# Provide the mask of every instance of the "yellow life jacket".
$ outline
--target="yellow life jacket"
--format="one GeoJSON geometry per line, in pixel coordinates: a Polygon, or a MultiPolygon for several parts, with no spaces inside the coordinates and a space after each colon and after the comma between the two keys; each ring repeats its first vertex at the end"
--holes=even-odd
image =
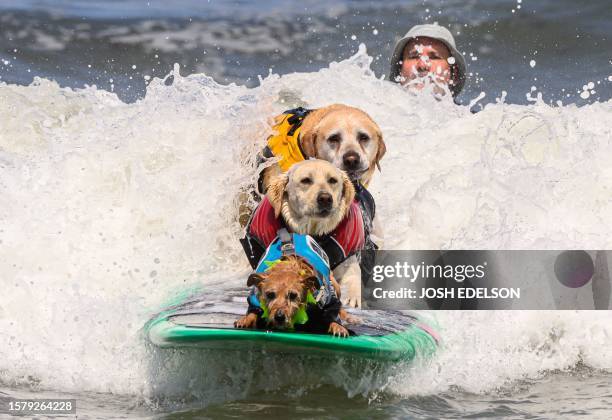
{"type": "Polygon", "coordinates": [[[294,164],[306,160],[299,144],[299,137],[303,120],[312,110],[301,108],[297,108],[285,112],[275,118],[274,133],[268,139],[267,148],[264,152],[264,157],[275,157],[279,158],[278,165],[284,173],[294,164]]]}

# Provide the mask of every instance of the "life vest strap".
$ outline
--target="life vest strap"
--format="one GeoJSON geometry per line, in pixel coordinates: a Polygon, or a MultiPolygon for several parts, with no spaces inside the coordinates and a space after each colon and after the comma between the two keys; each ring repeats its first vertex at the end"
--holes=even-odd
{"type": "Polygon", "coordinates": [[[286,256],[291,255],[296,255],[295,248],[292,238],[291,234],[287,230],[286,228],[282,228],[278,230],[277,235],[281,243],[281,247],[282,255],[286,256]]]}
{"type": "Polygon", "coordinates": [[[292,125],[287,134],[291,137],[299,127],[300,128],[302,124],[304,119],[312,110],[300,107],[294,109],[290,110],[284,112],[284,114],[290,114],[290,116],[287,120],[287,122],[292,125]]]}

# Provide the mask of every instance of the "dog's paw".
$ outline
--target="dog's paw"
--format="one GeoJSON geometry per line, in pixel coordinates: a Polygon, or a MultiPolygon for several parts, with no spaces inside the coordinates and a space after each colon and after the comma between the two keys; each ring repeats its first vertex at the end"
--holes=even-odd
{"type": "Polygon", "coordinates": [[[345,338],[349,336],[348,330],[343,326],[337,323],[333,322],[329,325],[328,333],[332,335],[345,338]]]}
{"type": "Polygon", "coordinates": [[[354,298],[348,297],[344,299],[343,298],[342,302],[345,306],[353,308],[361,308],[361,301],[360,297],[358,298],[354,298]]]}
{"type": "Polygon", "coordinates": [[[343,305],[353,308],[361,308],[361,287],[354,287],[350,286],[347,291],[348,292],[346,297],[342,299],[343,305]]]}
{"type": "Polygon", "coordinates": [[[237,328],[254,328],[256,324],[257,318],[256,314],[251,313],[244,316],[234,322],[234,327],[237,328]]]}
{"type": "Polygon", "coordinates": [[[341,308],[339,315],[341,319],[344,323],[353,324],[359,324],[363,323],[363,319],[359,317],[352,314],[349,314],[346,310],[342,309],[341,308]]]}
{"type": "Polygon", "coordinates": [[[342,282],[341,284],[343,289],[342,298],[342,302],[345,306],[353,308],[361,308],[361,281],[360,276],[354,275],[347,275],[342,278],[342,282]]]}

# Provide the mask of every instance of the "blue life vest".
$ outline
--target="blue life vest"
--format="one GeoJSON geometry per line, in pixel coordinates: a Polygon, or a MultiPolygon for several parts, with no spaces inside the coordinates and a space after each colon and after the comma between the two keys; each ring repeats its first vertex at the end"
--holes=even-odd
{"type": "MultiPolygon", "coordinates": [[[[255,272],[259,273],[263,273],[283,256],[290,255],[296,255],[303,258],[308,264],[312,266],[319,281],[319,288],[313,295],[315,301],[321,307],[325,306],[333,299],[337,299],[336,294],[330,279],[331,271],[328,257],[316,241],[309,235],[303,235],[295,233],[290,233],[285,229],[280,229],[276,238],[268,247],[257,265],[255,272]]],[[[257,307],[262,307],[256,293],[250,293],[248,300],[250,304],[257,307]]]]}

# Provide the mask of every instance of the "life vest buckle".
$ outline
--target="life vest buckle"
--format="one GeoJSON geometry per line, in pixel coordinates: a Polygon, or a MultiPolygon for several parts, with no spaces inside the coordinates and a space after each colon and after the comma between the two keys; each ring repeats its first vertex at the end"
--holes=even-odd
{"type": "Polygon", "coordinates": [[[296,255],[295,248],[291,235],[284,227],[278,231],[278,235],[281,242],[281,246],[280,248],[283,255],[296,255]]]}

